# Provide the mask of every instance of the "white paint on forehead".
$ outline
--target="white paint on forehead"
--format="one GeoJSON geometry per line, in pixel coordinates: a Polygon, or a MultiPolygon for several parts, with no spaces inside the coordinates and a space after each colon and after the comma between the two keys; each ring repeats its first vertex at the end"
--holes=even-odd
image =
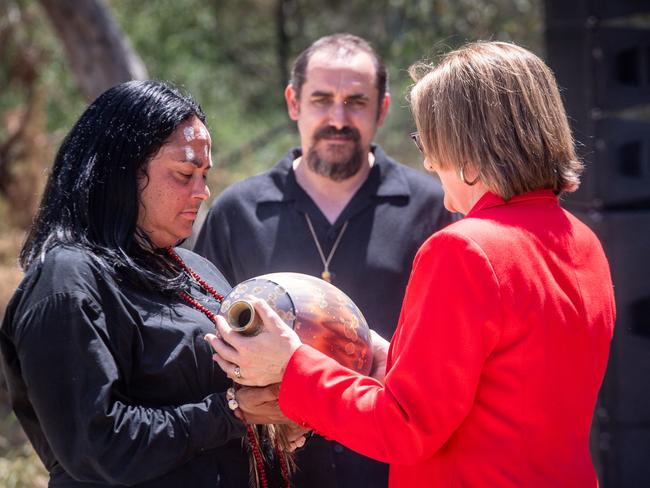
{"type": "Polygon", "coordinates": [[[343,58],[350,54],[350,50],[348,48],[341,46],[336,51],[334,57],[338,59],[343,58]]]}
{"type": "Polygon", "coordinates": [[[194,139],[194,128],[190,126],[183,128],[183,133],[185,140],[189,142],[190,141],[194,139]]]}
{"type": "Polygon", "coordinates": [[[195,154],[192,148],[188,146],[184,147],[185,155],[186,160],[191,161],[195,159],[195,154]]]}
{"type": "Polygon", "coordinates": [[[198,130],[198,137],[203,139],[207,139],[208,135],[208,133],[205,127],[204,126],[200,126],[198,130]]]}

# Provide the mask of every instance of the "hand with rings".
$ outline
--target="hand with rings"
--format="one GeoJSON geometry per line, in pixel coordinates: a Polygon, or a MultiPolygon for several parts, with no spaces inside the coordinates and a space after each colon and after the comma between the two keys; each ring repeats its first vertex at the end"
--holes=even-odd
{"type": "Polygon", "coordinates": [[[265,326],[258,334],[252,337],[243,336],[231,328],[223,317],[216,316],[216,334],[206,334],[205,338],[214,351],[213,358],[227,375],[236,382],[242,385],[253,386],[264,386],[280,382],[290,358],[294,352],[302,343],[296,332],[287,325],[265,301],[257,299],[250,299],[265,326]]]}
{"type": "Polygon", "coordinates": [[[281,411],[278,401],[280,387],[279,383],[265,387],[236,387],[237,399],[239,411],[246,422],[253,424],[265,424],[269,423],[278,424],[283,424],[291,422],[281,411]]]}

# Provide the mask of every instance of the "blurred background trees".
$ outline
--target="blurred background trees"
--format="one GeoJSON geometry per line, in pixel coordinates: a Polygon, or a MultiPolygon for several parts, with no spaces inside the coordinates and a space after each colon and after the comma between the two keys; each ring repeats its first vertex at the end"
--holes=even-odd
{"type": "MultiPolygon", "coordinates": [[[[216,168],[210,181],[214,196],[230,183],[270,167],[290,146],[298,144],[297,133],[286,115],[283,93],[294,57],[317,37],[336,32],[350,32],[369,39],[386,62],[390,73],[392,101],[391,112],[377,139],[396,158],[417,168],[421,160],[406,136],[413,127],[405,97],[410,80],[406,71],[409,65],[423,58],[434,60],[437,55],[467,41],[481,39],[514,41],[542,55],[542,2],[538,0],[154,0],[148,2],[123,0],[0,0],[0,316],[21,275],[15,263],[24,230],[30,223],[57,146],[91,99],[114,83],[131,78],[168,79],[193,95],[204,107],[212,134],[216,168]]],[[[45,487],[47,477],[27,443],[8,406],[4,388],[0,386],[0,487],[45,487]]]]}

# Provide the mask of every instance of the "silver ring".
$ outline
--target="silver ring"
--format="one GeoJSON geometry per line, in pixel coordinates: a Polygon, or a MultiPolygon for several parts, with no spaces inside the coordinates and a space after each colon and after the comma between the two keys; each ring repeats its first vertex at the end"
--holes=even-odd
{"type": "Polygon", "coordinates": [[[241,371],[239,366],[235,366],[234,371],[234,375],[235,375],[237,379],[241,379],[241,371]]]}

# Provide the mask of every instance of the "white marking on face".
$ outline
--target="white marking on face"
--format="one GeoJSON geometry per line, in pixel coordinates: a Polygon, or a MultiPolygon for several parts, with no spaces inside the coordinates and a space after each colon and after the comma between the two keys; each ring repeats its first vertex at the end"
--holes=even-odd
{"type": "Polygon", "coordinates": [[[339,47],[334,55],[335,58],[339,59],[344,58],[347,53],[349,52],[348,48],[343,47],[339,47]]]}
{"type": "Polygon", "coordinates": [[[208,135],[207,130],[204,126],[200,126],[198,131],[199,133],[199,138],[206,139],[207,139],[208,135]]]}
{"type": "Polygon", "coordinates": [[[207,145],[205,146],[204,147],[204,153],[206,158],[210,157],[209,156],[209,149],[207,145]]]}
{"type": "Polygon", "coordinates": [[[185,156],[186,160],[190,161],[194,160],[195,156],[195,154],[192,148],[187,146],[184,148],[185,154],[185,156]]]}
{"type": "Polygon", "coordinates": [[[194,128],[190,126],[191,127],[185,127],[183,130],[183,134],[186,141],[191,141],[195,138],[194,133],[194,128]]]}

